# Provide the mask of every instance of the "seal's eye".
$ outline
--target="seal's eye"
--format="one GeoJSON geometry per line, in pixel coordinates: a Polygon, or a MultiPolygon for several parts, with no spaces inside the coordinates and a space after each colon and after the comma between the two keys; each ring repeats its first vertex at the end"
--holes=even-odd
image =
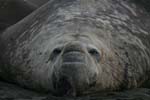
{"type": "Polygon", "coordinates": [[[53,50],[53,54],[58,55],[61,53],[61,48],[56,48],[53,50]]]}
{"type": "Polygon", "coordinates": [[[100,61],[100,53],[95,49],[93,48],[88,50],[89,54],[96,58],[97,61],[100,61]]]}
{"type": "Polygon", "coordinates": [[[60,48],[55,48],[52,52],[50,56],[50,60],[53,60],[61,53],[62,49],[60,48]]]}

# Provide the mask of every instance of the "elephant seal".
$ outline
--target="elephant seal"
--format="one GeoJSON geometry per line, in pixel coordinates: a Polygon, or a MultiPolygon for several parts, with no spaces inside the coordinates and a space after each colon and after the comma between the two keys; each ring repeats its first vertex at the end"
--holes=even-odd
{"type": "Polygon", "coordinates": [[[46,4],[16,24],[10,27],[1,35],[0,44],[0,75],[1,79],[18,84],[21,86],[42,92],[49,92],[53,94],[61,96],[66,95],[82,95],[102,91],[115,91],[117,90],[134,88],[142,86],[149,79],[150,65],[150,15],[143,9],[139,10],[137,5],[128,1],[110,0],[51,0],[46,4]]]}

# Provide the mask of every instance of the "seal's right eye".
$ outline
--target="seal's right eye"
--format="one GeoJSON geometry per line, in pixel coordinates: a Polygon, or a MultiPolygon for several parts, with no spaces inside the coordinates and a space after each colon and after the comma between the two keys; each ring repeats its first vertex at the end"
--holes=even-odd
{"type": "Polygon", "coordinates": [[[52,52],[50,56],[50,60],[53,60],[61,53],[62,49],[60,48],[55,48],[52,52]]]}
{"type": "Polygon", "coordinates": [[[96,58],[97,61],[100,61],[100,54],[96,49],[92,48],[91,47],[88,51],[90,55],[91,54],[94,58],[96,58]]]}

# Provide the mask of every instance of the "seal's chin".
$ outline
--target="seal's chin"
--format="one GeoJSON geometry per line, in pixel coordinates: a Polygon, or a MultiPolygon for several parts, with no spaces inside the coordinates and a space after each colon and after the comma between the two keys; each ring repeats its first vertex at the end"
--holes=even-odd
{"type": "MultiPolygon", "coordinates": [[[[87,65],[83,59],[81,61],[81,58],[85,58],[81,56],[83,55],[77,56],[75,57],[74,60],[70,58],[73,58],[68,56],[73,56],[68,54],[66,61],[65,59],[61,66],[58,72],[57,71],[57,76],[55,73],[53,76],[53,84],[55,91],[55,95],[60,96],[75,96],[80,95],[87,89],[91,88],[95,82],[96,81],[91,81],[91,80],[88,74],[89,74],[89,71],[87,65]]],[[[91,74],[92,77],[95,74],[91,74]]]]}
{"type": "Polygon", "coordinates": [[[87,88],[88,88],[89,82],[89,80],[87,76],[85,71],[86,65],[85,63],[77,62],[64,62],[61,66],[60,71],[59,69],[58,75],[55,74],[53,78],[53,84],[55,91],[55,95],[62,96],[75,96],[79,94],[87,88]]]}
{"type": "Polygon", "coordinates": [[[71,95],[77,95],[74,93],[76,93],[73,89],[74,87],[73,86],[67,78],[68,77],[63,76],[65,77],[61,77],[58,81],[58,83],[56,80],[52,81],[54,82],[55,94],[57,96],[71,95]]]}

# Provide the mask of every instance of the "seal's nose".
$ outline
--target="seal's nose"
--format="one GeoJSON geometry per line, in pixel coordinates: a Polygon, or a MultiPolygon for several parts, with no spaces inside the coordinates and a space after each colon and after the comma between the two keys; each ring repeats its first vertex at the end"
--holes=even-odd
{"type": "Polygon", "coordinates": [[[83,46],[81,44],[73,43],[75,44],[70,44],[65,47],[64,50],[62,57],[63,59],[63,63],[73,63],[71,64],[76,63],[85,63],[85,56],[83,46]]]}
{"type": "Polygon", "coordinates": [[[83,45],[77,42],[74,42],[66,45],[64,50],[64,54],[70,52],[74,51],[79,52],[84,52],[84,48],[83,45]]]}
{"type": "Polygon", "coordinates": [[[68,52],[63,55],[63,63],[85,63],[85,55],[82,53],[78,51],[70,51],[72,52],[68,52]]]}

